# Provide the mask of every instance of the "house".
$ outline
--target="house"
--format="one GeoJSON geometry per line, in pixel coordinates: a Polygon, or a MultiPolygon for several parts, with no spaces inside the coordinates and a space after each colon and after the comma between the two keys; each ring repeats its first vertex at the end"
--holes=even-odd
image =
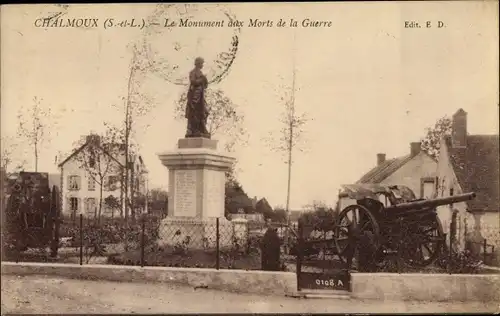
{"type": "MultiPolygon", "coordinates": [[[[128,191],[128,197],[133,196],[133,200],[141,196],[145,196],[147,187],[147,173],[142,157],[133,152],[129,153],[129,166],[125,169],[125,148],[122,144],[110,143],[101,143],[101,138],[97,135],[87,135],[84,142],[58,165],[60,170],[61,202],[63,215],[75,218],[77,214],[82,214],[87,217],[96,217],[100,215],[107,217],[125,216],[125,186],[128,191]],[[126,171],[129,175],[128,185],[121,185],[126,171]],[[103,206],[99,214],[99,201],[102,196],[103,206]],[[115,203],[109,203],[111,199],[115,203]]],[[[132,215],[142,209],[129,209],[132,215]]]]}
{"type": "Polygon", "coordinates": [[[470,201],[439,207],[438,214],[443,224],[444,229],[452,239],[454,246],[460,249],[468,248],[480,252],[480,246],[486,238],[487,244],[494,246],[497,251],[500,247],[500,228],[499,155],[499,135],[472,135],[467,133],[467,114],[463,109],[459,109],[452,117],[452,132],[450,136],[443,137],[441,141],[437,176],[438,180],[437,193],[439,197],[443,197],[470,192],[476,192],[476,198],[470,201]]]}
{"type": "MultiPolygon", "coordinates": [[[[359,179],[356,184],[405,185],[412,190],[417,198],[433,198],[435,196],[437,161],[430,156],[424,151],[421,150],[421,142],[410,142],[410,149],[408,154],[400,157],[386,159],[386,154],[380,152],[376,156],[376,165],[359,179]]],[[[346,207],[357,202],[345,197],[343,197],[338,200],[336,208],[341,211],[346,207]]]]}
{"type": "MultiPolygon", "coordinates": [[[[239,204],[244,206],[240,207],[238,213],[234,214],[229,214],[231,219],[241,218],[249,221],[256,222],[265,222],[265,217],[272,213],[273,209],[265,198],[258,199],[256,196],[250,200],[251,206],[246,202],[244,202],[248,204],[239,204]]],[[[241,195],[236,195],[238,196],[233,196],[232,201],[227,204],[234,205],[234,202],[241,202],[245,200],[241,195]]]]}
{"type": "Polygon", "coordinates": [[[386,155],[382,153],[377,154],[377,165],[359,179],[356,183],[361,184],[401,185],[406,186],[412,190],[418,198],[432,198],[435,194],[435,188],[437,161],[421,150],[421,142],[412,142],[410,145],[410,150],[407,155],[390,159],[386,159],[386,155]]]}

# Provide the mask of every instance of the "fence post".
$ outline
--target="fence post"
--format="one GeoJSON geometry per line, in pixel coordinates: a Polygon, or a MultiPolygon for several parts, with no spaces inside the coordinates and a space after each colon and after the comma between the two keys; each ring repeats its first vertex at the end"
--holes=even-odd
{"type": "Polygon", "coordinates": [[[296,251],[297,249],[296,258],[296,266],[297,286],[297,290],[299,291],[301,290],[300,283],[300,275],[302,267],[303,244],[303,225],[301,221],[298,222],[297,237],[297,246],[296,251]]]}
{"type": "Polygon", "coordinates": [[[486,264],[486,260],[487,254],[486,255],[487,247],[487,242],[486,238],[484,238],[483,245],[483,264],[486,264]]]}
{"type": "Polygon", "coordinates": [[[141,267],[144,267],[145,247],[145,217],[143,217],[141,223],[141,267]]]}
{"type": "Polygon", "coordinates": [[[217,217],[216,220],[216,269],[219,270],[220,268],[220,238],[219,221],[219,217],[217,217]]]}
{"type": "Polygon", "coordinates": [[[19,258],[21,254],[21,251],[18,239],[17,237],[15,241],[16,242],[15,249],[15,260],[16,264],[19,263],[19,258]]]}
{"type": "Polygon", "coordinates": [[[83,265],[83,231],[83,214],[80,214],[80,265],[83,265]]]}
{"type": "Polygon", "coordinates": [[[448,268],[449,266],[448,273],[451,274],[452,274],[452,263],[453,257],[452,259],[453,249],[453,242],[452,237],[453,235],[450,230],[449,239],[449,255],[448,262],[449,260],[448,268]]]}

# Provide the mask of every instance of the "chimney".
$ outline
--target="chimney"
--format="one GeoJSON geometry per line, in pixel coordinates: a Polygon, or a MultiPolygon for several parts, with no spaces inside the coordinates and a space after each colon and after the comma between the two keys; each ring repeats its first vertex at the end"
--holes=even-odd
{"type": "Polygon", "coordinates": [[[411,157],[413,157],[419,154],[421,149],[421,142],[411,142],[410,145],[410,149],[411,149],[410,153],[411,157]]]}
{"type": "Polygon", "coordinates": [[[451,135],[452,143],[453,148],[466,148],[467,132],[467,114],[464,110],[460,108],[452,117],[452,137],[451,135]]]}
{"type": "Polygon", "coordinates": [[[88,143],[94,143],[94,144],[99,146],[100,144],[100,137],[99,135],[91,134],[86,137],[87,144],[88,143]]]}
{"type": "Polygon", "coordinates": [[[378,153],[377,156],[377,165],[380,165],[384,163],[386,159],[386,154],[382,153],[378,153]]]}

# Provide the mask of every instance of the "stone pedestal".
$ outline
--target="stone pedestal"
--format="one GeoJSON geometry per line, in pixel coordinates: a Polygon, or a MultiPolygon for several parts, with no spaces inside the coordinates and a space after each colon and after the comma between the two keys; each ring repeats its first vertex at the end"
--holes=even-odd
{"type": "Polygon", "coordinates": [[[188,249],[216,248],[216,218],[219,218],[220,247],[225,248],[231,246],[233,235],[232,224],[224,217],[225,199],[225,172],[228,171],[234,161],[232,157],[217,151],[217,141],[203,138],[180,139],[176,150],[159,154],[158,155],[163,165],[169,169],[169,188],[168,215],[162,222],[159,233],[159,246],[173,246],[185,243],[188,249]]]}

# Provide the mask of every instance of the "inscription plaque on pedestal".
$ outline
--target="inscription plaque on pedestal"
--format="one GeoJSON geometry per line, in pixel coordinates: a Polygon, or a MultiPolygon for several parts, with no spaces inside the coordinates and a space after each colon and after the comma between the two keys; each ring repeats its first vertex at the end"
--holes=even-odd
{"type": "Polygon", "coordinates": [[[174,186],[175,193],[174,204],[174,212],[175,216],[196,217],[196,185],[196,170],[176,170],[174,174],[175,183],[174,186]]]}
{"type": "Polygon", "coordinates": [[[205,210],[204,217],[224,217],[224,193],[223,191],[225,183],[225,177],[224,173],[212,170],[205,170],[204,172],[205,181],[204,185],[205,195],[205,210]]]}

